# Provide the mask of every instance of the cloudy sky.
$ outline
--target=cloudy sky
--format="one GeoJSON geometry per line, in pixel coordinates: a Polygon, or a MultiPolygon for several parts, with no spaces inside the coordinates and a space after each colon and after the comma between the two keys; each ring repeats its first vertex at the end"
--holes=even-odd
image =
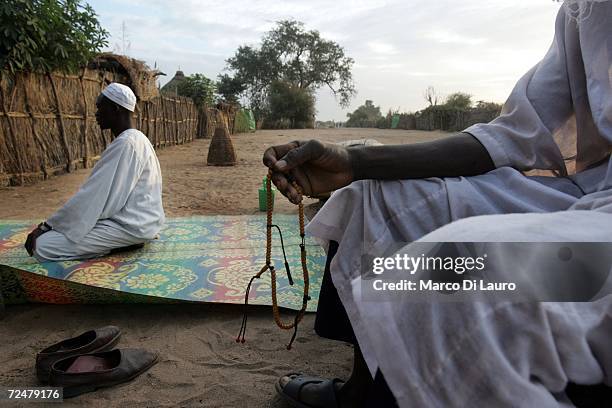
{"type": "Polygon", "coordinates": [[[383,110],[416,111],[426,106],[422,91],[432,85],[442,97],[458,90],[469,93],[477,100],[503,102],[519,77],[542,58],[550,45],[554,31],[554,19],[560,5],[552,0],[354,0],[305,0],[283,1],[237,0],[213,1],[191,0],[88,0],[99,15],[100,22],[111,34],[109,50],[120,51],[125,47],[128,55],[143,60],[168,74],[160,83],[168,81],[179,67],[187,74],[198,73],[214,78],[223,71],[226,59],[233,55],[239,44],[257,45],[262,34],[273,27],[275,21],[291,18],[304,22],[307,29],[317,29],[325,38],[337,41],[355,61],[353,75],[358,93],[348,109],[341,109],[327,88],[318,91],[317,120],[345,120],[347,113],[370,99],[383,110]]]}

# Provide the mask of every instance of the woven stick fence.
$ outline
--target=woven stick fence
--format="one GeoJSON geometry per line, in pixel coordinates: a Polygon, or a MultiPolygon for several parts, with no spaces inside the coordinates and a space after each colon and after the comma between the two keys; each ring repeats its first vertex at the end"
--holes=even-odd
{"type": "MultiPolygon", "coordinates": [[[[113,81],[126,83],[127,78],[114,72],[84,68],[78,75],[68,75],[57,73],[44,75],[32,74],[20,74],[12,79],[3,74],[0,78],[0,186],[29,184],[58,174],[92,166],[112,139],[110,131],[101,131],[95,120],[96,98],[106,84],[113,81]]],[[[194,103],[188,98],[162,96],[139,102],[135,114],[135,125],[147,135],[156,148],[189,142],[196,136],[198,113],[194,103]]]]}
{"type": "Polygon", "coordinates": [[[215,129],[220,126],[227,128],[231,135],[234,133],[234,129],[236,110],[234,109],[230,110],[207,107],[203,107],[198,110],[198,115],[197,138],[211,139],[215,133],[215,129]]]}

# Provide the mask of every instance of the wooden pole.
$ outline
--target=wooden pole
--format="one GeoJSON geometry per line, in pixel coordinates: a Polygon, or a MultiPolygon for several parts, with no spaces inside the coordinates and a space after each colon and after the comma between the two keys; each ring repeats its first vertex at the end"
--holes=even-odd
{"type": "Polygon", "coordinates": [[[79,80],[81,90],[83,98],[83,107],[84,111],[83,120],[82,140],[83,146],[83,168],[88,168],[89,164],[89,154],[88,131],[88,125],[89,109],[86,92],[85,93],[84,79],[86,68],[83,68],[82,74],[80,75],[79,80]]]}
{"type": "MultiPolygon", "coordinates": [[[[23,184],[24,169],[22,161],[23,159],[20,151],[18,148],[15,130],[7,109],[5,102],[6,102],[4,91],[2,86],[0,82],[0,98],[2,101],[2,109],[7,121],[9,129],[9,135],[15,151],[15,159],[17,163],[17,168],[19,172],[18,180],[20,185],[23,184]]],[[[16,88],[16,84],[15,84],[11,98],[11,106],[12,102],[16,88]]]]}
{"type": "Polygon", "coordinates": [[[176,144],[182,144],[182,141],[180,137],[179,120],[179,102],[178,98],[175,98],[174,103],[174,109],[176,138],[176,144]]]}
{"type": "MultiPolygon", "coordinates": [[[[100,94],[103,89],[104,89],[104,85],[106,73],[104,71],[100,71],[99,74],[99,80],[100,94]]],[[[100,132],[101,138],[103,142],[103,149],[101,150],[105,150],[108,144],[105,132],[104,130],[100,129],[100,132]]]]}
{"type": "Polygon", "coordinates": [[[164,147],[168,145],[167,124],[166,112],[164,100],[166,99],[162,96],[161,101],[162,118],[163,138],[163,145],[164,147]]]}
{"type": "Polygon", "coordinates": [[[155,148],[157,148],[160,146],[159,137],[159,128],[158,130],[159,124],[158,110],[159,108],[157,102],[154,106],[154,114],[155,112],[154,119],[154,123],[155,143],[155,148]]]}
{"type": "MultiPolygon", "coordinates": [[[[40,164],[44,179],[48,179],[47,166],[47,151],[42,139],[38,133],[36,129],[36,120],[30,100],[28,93],[28,87],[25,80],[24,83],[24,94],[26,109],[27,113],[30,115],[30,119],[31,127],[38,149],[40,164]]],[[[32,78],[28,74],[28,79],[32,78]]]]}
{"type": "Polygon", "coordinates": [[[61,110],[61,106],[56,86],[51,73],[47,73],[47,77],[48,77],[52,87],[53,92],[57,107],[57,116],[59,123],[60,127],[60,131],[65,152],[67,161],[66,168],[67,172],[71,172],[73,170],[71,168],[72,160],[65,128],[63,117],[61,110]]]}
{"type": "Polygon", "coordinates": [[[150,120],[149,122],[150,117],[149,106],[149,102],[143,102],[143,127],[141,130],[149,139],[151,143],[153,142],[152,137],[150,133],[150,120]],[[146,131],[145,128],[145,122],[146,124],[146,131]]]}

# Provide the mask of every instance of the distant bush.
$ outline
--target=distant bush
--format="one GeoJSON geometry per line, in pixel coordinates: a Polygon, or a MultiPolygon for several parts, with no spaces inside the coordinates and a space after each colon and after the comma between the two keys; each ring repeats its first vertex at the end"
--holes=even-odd
{"type": "Polygon", "coordinates": [[[372,100],[366,100],[364,105],[359,106],[354,112],[347,114],[348,119],[346,123],[346,127],[380,127],[380,120],[383,119],[379,106],[375,106],[372,100]]]}
{"type": "Polygon", "coordinates": [[[274,81],[271,86],[268,98],[268,106],[269,112],[265,118],[264,127],[269,128],[293,128],[297,129],[314,127],[315,106],[315,97],[309,89],[301,88],[290,83],[282,81],[274,81]]]}
{"type": "Polygon", "coordinates": [[[474,109],[476,110],[483,111],[496,111],[501,112],[503,105],[498,103],[492,102],[478,101],[474,109]]]}
{"type": "Polygon", "coordinates": [[[386,117],[380,117],[376,122],[376,128],[382,129],[389,128],[390,128],[390,124],[391,120],[386,117]]]}
{"type": "Polygon", "coordinates": [[[346,123],[346,127],[374,127],[382,129],[389,129],[393,128],[402,129],[433,130],[460,131],[476,123],[486,123],[500,115],[502,105],[492,102],[478,101],[474,106],[471,95],[461,92],[457,92],[448,96],[443,104],[437,105],[438,97],[431,86],[426,93],[426,98],[431,105],[415,113],[394,111],[389,110],[385,116],[380,115],[380,107],[374,105],[371,100],[366,100],[366,103],[347,115],[349,119],[346,123]]]}
{"type": "Polygon", "coordinates": [[[177,91],[178,95],[192,98],[195,104],[199,106],[213,106],[215,102],[216,83],[202,74],[193,74],[187,77],[186,77],[178,84],[177,91]]]}
{"type": "Polygon", "coordinates": [[[316,121],[315,123],[315,127],[318,128],[335,128],[337,124],[336,123],[336,122],[332,120],[333,121],[316,121]]]}
{"type": "Polygon", "coordinates": [[[470,109],[472,105],[472,99],[471,101],[472,96],[466,93],[461,92],[457,92],[452,94],[447,97],[445,103],[441,106],[451,109],[466,110],[470,109]]]}

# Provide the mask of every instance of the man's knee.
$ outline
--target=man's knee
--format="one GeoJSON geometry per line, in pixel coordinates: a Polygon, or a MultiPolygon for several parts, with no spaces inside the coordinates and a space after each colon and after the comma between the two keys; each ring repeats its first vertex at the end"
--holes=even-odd
{"type": "Polygon", "coordinates": [[[55,261],[61,253],[63,248],[65,248],[68,241],[62,234],[56,231],[49,231],[37,237],[34,251],[34,255],[40,262],[49,261],[55,261]]]}
{"type": "Polygon", "coordinates": [[[130,237],[125,235],[109,233],[106,228],[95,228],[78,243],[67,239],[62,233],[52,230],[38,237],[34,254],[39,261],[54,261],[77,260],[84,260],[106,255],[113,250],[129,250],[136,246],[140,246],[147,240],[130,237]]]}
{"type": "Polygon", "coordinates": [[[36,245],[34,251],[34,255],[40,262],[51,261],[60,261],[90,258],[96,254],[88,254],[81,250],[76,243],[74,243],[66,238],[63,234],[52,230],[38,237],[36,241],[36,245]]]}
{"type": "Polygon", "coordinates": [[[363,193],[366,188],[366,184],[370,181],[366,180],[358,180],[360,181],[355,181],[348,185],[344,187],[333,192],[331,199],[336,200],[346,200],[353,201],[359,199],[363,197],[363,193]]]}

